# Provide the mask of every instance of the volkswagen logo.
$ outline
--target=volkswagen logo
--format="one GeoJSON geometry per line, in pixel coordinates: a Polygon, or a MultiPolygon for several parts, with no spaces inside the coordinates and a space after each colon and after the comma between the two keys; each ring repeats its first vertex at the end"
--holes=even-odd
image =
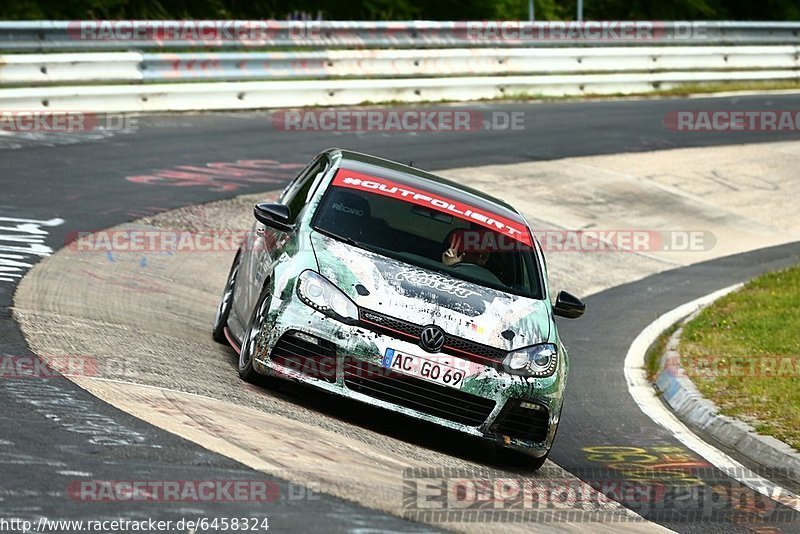
{"type": "Polygon", "coordinates": [[[445,332],[440,327],[433,325],[425,326],[420,335],[420,347],[427,351],[432,353],[439,352],[443,346],[445,341],[445,332]]]}

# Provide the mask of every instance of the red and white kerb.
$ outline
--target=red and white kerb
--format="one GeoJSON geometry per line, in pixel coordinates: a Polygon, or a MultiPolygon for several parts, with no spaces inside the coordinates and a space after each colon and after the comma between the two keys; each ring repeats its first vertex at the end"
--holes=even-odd
{"type": "Polygon", "coordinates": [[[439,196],[413,187],[400,184],[387,179],[368,175],[347,169],[340,168],[331,185],[368,192],[402,200],[410,203],[427,207],[479,225],[507,236],[528,246],[532,246],[529,233],[525,225],[502,216],[456,201],[439,196]]]}

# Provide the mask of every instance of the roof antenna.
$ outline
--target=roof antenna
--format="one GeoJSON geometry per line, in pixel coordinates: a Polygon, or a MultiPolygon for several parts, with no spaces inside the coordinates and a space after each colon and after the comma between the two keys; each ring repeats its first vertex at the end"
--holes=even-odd
{"type": "Polygon", "coordinates": [[[414,160],[410,161],[408,165],[409,167],[413,167],[413,161],[414,160]]]}

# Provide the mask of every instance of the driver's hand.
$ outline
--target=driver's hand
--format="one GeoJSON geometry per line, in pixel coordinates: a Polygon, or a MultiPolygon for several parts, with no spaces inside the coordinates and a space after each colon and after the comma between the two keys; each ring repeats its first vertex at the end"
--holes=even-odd
{"type": "Polygon", "coordinates": [[[445,265],[450,266],[454,265],[462,261],[465,254],[457,255],[456,249],[452,248],[448,248],[442,255],[442,261],[445,265]]]}

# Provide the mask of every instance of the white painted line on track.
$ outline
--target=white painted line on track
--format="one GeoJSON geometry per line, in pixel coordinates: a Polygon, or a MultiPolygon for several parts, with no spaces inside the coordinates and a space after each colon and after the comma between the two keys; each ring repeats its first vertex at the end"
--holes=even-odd
{"type": "Polygon", "coordinates": [[[79,378],[88,382],[96,381],[97,382],[105,382],[156,390],[164,392],[190,396],[211,401],[219,402],[220,399],[201,394],[175,389],[135,382],[118,379],[99,377],[89,377],[81,375],[63,375],[69,379],[70,377],[79,378]]]}
{"type": "Polygon", "coordinates": [[[647,351],[660,335],[672,325],[701,307],[709,305],[718,299],[742,287],[740,283],[725,288],[682,305],[664,314],[645,328],[632,343],[625,358],[624,371],[629,392],[641,410],[657,424],[667,429],[683,444],[704,458],[721,471],[749,488],[794,510],[800,511],[800,497],[775,483],[758,475],[722,451],[702,440],[695,434],[668,409],[661,402],[656,395],[654,388],[647,378],[645,370],[645,359],[647,351]]]}

